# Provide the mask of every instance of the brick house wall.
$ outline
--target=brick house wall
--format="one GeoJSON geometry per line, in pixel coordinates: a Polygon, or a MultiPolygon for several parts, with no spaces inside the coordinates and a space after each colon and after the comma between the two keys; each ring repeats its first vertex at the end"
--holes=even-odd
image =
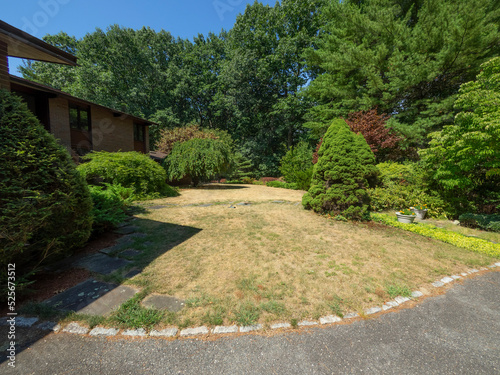
{"type": "Polygon", "coordinates": [[[10,81],[9,74],[8,61],[7,54],[8,56],[7,48],[7,44],[1,41],[0,42],[0,88],[6,89],[6,90],[10,91],[10,81]]]}
{"type": "Polygon", "coordinates": [[[59,141],[63,145],[69,150],[71,149],[71,136],[69,124],[69,105],[67,99],[58,97],[58,98],[49,99],[50,127],[50,131],[59,141]]]}
{"type": "Polygon", "coordinates": [[[120,151],[125,152],[134,150],[133,119],[124,115],[120,117],[114,117],[111,111],[98,107],[91,106],[92,138],[94,151],[103,151],[113,152],[120,151]]]}
{"type": "MultiPolygon", "coordinates": [[[[125,115],[119,117],[115,117],[112,111],[98,106],[90,105],[91,126],[92,148],[95,151],[121,152],[134,151],[134,138],[133,129],[134,119],[125,115]]],[[[50,113],[50,132],[69,150],[71,150],[71,130],[69,124],[69,108],[70,102],[67,98],[61,97],[49,99],[50,113]]],[[[149,153],[149,135],[146,126],[145,139],[146,148],[145,153],[149,153]]]]}

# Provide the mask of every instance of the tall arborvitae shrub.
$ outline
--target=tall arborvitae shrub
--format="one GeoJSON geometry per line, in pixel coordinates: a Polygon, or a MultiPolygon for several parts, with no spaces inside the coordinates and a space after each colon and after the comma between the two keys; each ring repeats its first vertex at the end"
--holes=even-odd
{"type": "Polygon", "coordinates": [[[0,273],[2,284],[7,279],[3,277],[7,269],[7,263],[16,263],[18,272],[28,272],[41,262],[58,254],[68,253],[73,249],[84,244],[90,236],[92,224],[92,203],[87,185],[76,169],[67,150],[57,143],[56,139],[48,133],[18,97],[0,89],[0,273]]]}
{"type": "Polygon", "coordinates": [[[363,136],[354,134],[343,119],[333,121],[324,137],[318,153],[318,161],[314,167],[310,190],[304,196],[302,202],[306,209],[311,209],[319,213],[328,213],[335,216],[339,215],[352,220],[365,220],[369,218],[369,197],[367,193],[368,181],[376,175],[375,158],[363,136]]]}

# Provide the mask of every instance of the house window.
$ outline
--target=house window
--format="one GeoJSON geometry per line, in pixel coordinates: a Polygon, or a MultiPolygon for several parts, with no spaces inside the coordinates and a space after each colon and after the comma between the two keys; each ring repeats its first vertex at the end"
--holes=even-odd
{"type": "Polygon", "coordinates": [[[69,108],[70,120],[70,128],[85,131],[90,131],[90,109],[87,107],[82,107],[74,104],[70,104],[69,108]]]}
{"type": "Polygon", "coordinates": [[[134,141],[143,142],[145,137],[145,130],[144,126],[134,123],[134,141]]]}

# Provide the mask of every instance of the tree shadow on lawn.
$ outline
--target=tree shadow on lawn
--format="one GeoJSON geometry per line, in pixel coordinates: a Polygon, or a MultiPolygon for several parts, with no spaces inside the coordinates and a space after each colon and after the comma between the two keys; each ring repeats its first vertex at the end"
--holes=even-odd
{"type": "MultiPolygon", "coordinates": [[[[53,319],[59,320],[69,316],[74,313],[87,316],[86,322],[92,321],[92,317],[107,316],[125,302],[137,293],[137,288],[120,284],[139,274],[154,260],[199,233],[201,229],[193,227],[155,221],[149,219],[137,218],[130,224],[138,228],[137,232],[121,237],[114,246],[93,254],[76,254],[60,263],[60,270],[57,265],[52,265],[55,279],[58,271],[66,271],[81,267],[85,263],[94,276],[66,290],[60,292],[42,303],[31,304],[32,306],[23,310],[22,305],[19,311],[20,315],[40,317],[39,321],[29,327],[17,326],[16,339],[16,353],[19,353],[52,332],[50,328],[41,329],[37,327],[41,321],[53,319]],[[106,269],[106,262],[109,258],[110,269],[106,269]],[[97,272],[96,269],[104,272],[97,272]]],[[[1,337],[0,346],[5,353],[4,346],[13,340],[7,340],[10,326],[3,321],[0,330],[1,337]]],[[[0,360],[0,364],[8,360],[4,355],[0,360]]],[[[30,306],[29,300],[25,306],[30,306]]]]}

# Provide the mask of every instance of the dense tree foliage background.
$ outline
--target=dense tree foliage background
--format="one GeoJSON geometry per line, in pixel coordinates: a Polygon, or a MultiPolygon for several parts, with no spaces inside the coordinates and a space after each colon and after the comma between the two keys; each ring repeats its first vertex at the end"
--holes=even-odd
{"type": "Polygon", "coordinates": [[[161,125],[150,127],[151,145],[155,150],[163,130],[195,125],[203,129],[226,130],[235,141],[238,154],[250,163],[255,177],[280,175],[280,161],[289,149],[301,141],[316,145],[334,119],[341,117],[350,122],[355,117],[359,132],[378,140],[377,158],[402,160],[416,157],[415,149],[429,147],[429,134],[451,124],[460,109],[453,106],[461,85],[474,79],[479,72],[481,64],[500,53],[500,0],[350,0],[338,1],[316,0],[283,0],[271,6],[256,2],[240,14],[232,30],[195,36],[192,40],[176,38],[167,31],[156,31],[146,27],[134,30],[113,25],[105,30],[97,29],[79,40],[64,33],[45,36],[46,41],[76,55],[81,66],[74,68],[29,61],[21,70],[25,78],[53,86],[79,97],[150,119],[161,125]],[[365,114],[386,114],[383,119],[371,121],[365,114]],[[385,135],[399,142],[388,147],[385,135]]]}
{"type": "Polygon", "coordinates": [[[389,126],[406,136],[411,145],[424,146],[428,143],[427,134],[453,122],[455,112],[453,107],[460,85],[473,79],[478,72],[482,63],[499,54],[500,48],[499,18],[500,12],[500,2],[496,0],[345,0],[341,2],[331,1],[324,11],[328,22],[320,32],[317,42],[318,48],[308,50],[307,63],[322,70],[322,74],[308,87],[307,94],[314,99],[316,104],[309,112],[307,126],[322,135],[332,119],[346,116],[352,112],[377,108],[380,113],[386,113],[391,116],[389,126]]]}

